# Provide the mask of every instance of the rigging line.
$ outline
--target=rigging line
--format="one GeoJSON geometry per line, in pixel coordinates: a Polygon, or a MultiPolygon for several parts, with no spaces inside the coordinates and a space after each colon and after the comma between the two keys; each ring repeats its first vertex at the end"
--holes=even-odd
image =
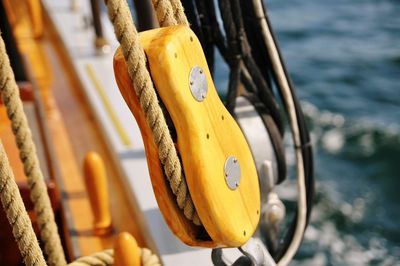
{"type": "MultiPolygon", "coordinates": [[[[214,45],[218,49],[220,54],[225,62],[228,64],[231,69],[235,69],[237,66],[236,57],[233,55],[228,43],[221,30],[220,25],[217,20],[216,9],[213,0],[195,0],[197,5],[199,6],[199,10],[206,9],[207,12],[202,13],[201,16],[205,16],[202,20],[207,22],[207,25],[202,24],[201,27],[206,27],[205,31],[209,31],[204,34],[205,42],[211,46],[211,47],[207,49],[213,50],[214,45]]],[[[236,72],[240,74],[240,80],[247,90],[251,92],[256,92],[257,88],[252,80],[250,75],[247,69],[242,65],[244,64],[239,64],[240,66],[239,71],[236,72]]],[[[213,64],[213,55],[207,55],[207,59],[209,64],[213,64]]],[[[230,97],[228,88],[228,93],[227,98],[230,97]]],[[[228,110],[233,108],[231,106],[228,110]]],[[[233,92],[231,95],[235,95],[233,92]]],[[[226,105],[230,105],[227,102],[226,105]]]]}
{"type": "Polygon", "coordinates": [[[248,70],[257,85],[259,97],[265,104],[278,127],[282,135],[283,133],[283,124],[282,126],[278,105],[273,96],[272,91],[262,74],[253,57],[251,53],[251,47],[244,26],[242,13],[242,9],[240,5],[239,0],[233,0],[231,6],[232,14],[235,14],[235,19],[232,21],[236,24],[237,32],[237,37],[241,51],[243,59],[244,64],[248,70]]]}
{"type": "Polygon", "coordinates": [[[228,110],[231,114],[234,114],[239,83],[241,70],[244,66],[241,63],[243,59],[242,56],[242,50],[240,46],[237,29],[233,20],[230,1],[224,0],[219,0],[219,7],[221,14],[225,31],[227,45],[230,51],[228,55],[229,57],[229,64],[230,68],[227,99],[226,102],[226,106],[228,110]]]}
{"type": "Polygon", "coordinates": [[[242,60],[238,59],[237,60],[234,67],[233,68],[230,72],[229,77],[229,85],[227,98],[226,105],[227,110],[232,114],[234,114],[234,111],[236,103],[237,94],[239,86],[240,80],[241,74],[240,76],[241,68],[241,61],[242,60]]]}
{"type": "Polygon", "coordinates": [[[214,69],[214,58],[213,29],[211,26],[211,19],[209,13],[210,7],[209,7],[207,2],[205,1],[196,1],[192,0],[196,6],[197,11],[199,18],[199,23],[202,34],[202,41],[203,45],[210,71],[213,75],[214,69]]]}
{"type": "MultiPolygon", "coordinates": [[[[208,41],[213,43],[218,49],[222,57],[229,66],[233,65],[232,60],[233,56],[231,55],[232,51],[229,46],[226,36],[224,35],[217,18],[216,8],[213,0],[205,0],[207,4],[210,21],[211,35],[212,39],[208,41]]],[[[195,0],[198,1],[203,1],[201,0],[195,0]]]]}
{"type": "MultiPolygon", "coordinates": [[[[261,10],[257,13],[252,2],[242,1],[242,9],[245,13],[244,20],[250,22],[246,24],[246,33],[252,35],[252,38],[248,40],[252,41],[252,54],[254,55],[260,70],[271,69],[271,61],[268,57],[268,53],[265,48],[265,40],[259,32],[261,32],[262,28],[259,23],[261,18],[265,18],[267,22],[274,40],[276,42],[270,23],[266,14],[261,10]]],[[[306,183],[307,209],[307,223],[311,212],[314,187],[314,180],[312,170],[312,152],[311,147],[306,147],[302,149],[304,161],[306,183]]],[[[300,130],[300,136],[302,143],[309,143],[310,139],[307,129],[305,125],[304,117],[301,110],[299,102],[295,96],[296,94],[293,88],[293,85],[288,74],[283,60],[280,54],[279,47],[276,46],[282,65],[283,69],[288,80],[289,86],[294,97],[294,102],[300,130]]],[[[292,223],[286,234],[284,242],[280,246],[279,250],[275,255],[276,260],[280,258],[281,254],[285,252],[294,234],[296,223],[292,223]]],[[[272,75],[272,76],[276,83],[277,78],[273,71],[268,70],[272,75]]],[[[279,84],[277,84],[277,85],[279,89],[279,84]]],[[[264,74],[271,75],[267,73],[264,74]]]]}
{"type": "MultiPolygon", "coordinates": [[[[149,72],[146,66],[146,58],[145,53],[139,39],[139,35],[133,22],[129,8],[125,0],[105,0],[108,9],[109,17],[113,25],[116,36],[121,45],[121,49],[127,64],[127,68],[135,93],[139,100],[140,105],[145,114],[146,121],[150,128],[152,133],[153,139],[157,146],[159,158],[172,191],[176,198],[178,206],[182,210],[184,215],[196,225],[201,225],[200,219],[195,208],[188,189],[180,160],[165,119],[165,117],[159,104],[156,92],[149,72]]],[[[169,11],[162,8],[160,3],[167,0],[159,0],[158,15],[169,11]]]]}
{"type": "MultiPolygon", "coordinates": [[[[312,166],[311,147],[306,147],[308,148],[303,149],[301,153],[303,156],[303,163],[305,175],[307,179],[306,195],[307,201],[307,218],[309,215],[308,207],[311,206],[312,190],[312,169],[311,171],[312,166]]],[[[223,57],[227,63],[231,66],[233,65],[229,59],[233,57],[229,55],[230,50],[229,43],[224,37],[220,31],[216,30],[212,32],[216,35],[219,36],[218,41],[219,42],[215,41],[216,45],[220,50],[223,57]],[[226,46],[222,45],[226,44],[226,46]]],[[[293,101],[295,112],[298,117],[298,121],[297,125],[300,131],[300,140],[304,143],[304,138],[309,139],[307,131],[304,125],[304,119],[299,108],[298,102],[294,96],[293,101]]],[[[250,88],[253,83],[248,80],[249,76],[241,72],[241,79],[246,88],[250,88]]],[[[291,87],[289,86],[292,97],[295,93],[291,87]]],[[[218,29],[219,24],[216,22],[218,26],[214,26],[215,29],[218,29]]],[[[256,16],[259,18],[265,17],[265,15],[260,16],[256,16]]],[[[246,68],[243,68],[241,70],[245,72],[246,68]]],[[[278,49],[278,55],[279,53],[279,47],[275,47],[278,49]]],[[[281,61],[284,69],[284,63],[281,61]]],[[[288,80],[289,84],[290,86],[290,80],[288,80]]],[[[285,107],[287,108],[288,103],[285,107]]],[[[285,73],[287,77],[287,73],[285,72],[285,73]]],[[[293,123],[291,125],[293,128],[293,123]]],[[[281,133],[284,131],[282,129],[281,133]]],[[[295,154],[298,155],[298,153],[295,154]]]]}
{"type": "MultiPolygon", "coordinates": [[[[209,42],[213,42],[217,48],[218,48],[221,55],[227,63],[229,60],[227,43],[225,38],[220,27],[220,25],[217,20],[216,9],[213,0],[205,0],[207,6],[209,17],[211,34],[212,40],[209,42]]],[[[199,1],[204,1],[202,0],[196,0],[199,1]]]]}
{"type": "MultiPolygon", "coordinates": [[[[272,117],[280,130],[281,134],[283,133],[283,126],[281,122],[280,114],[278,105],[275,100],[270,88],[259,70],[257,65],[251,55],[251,49],[246,34],[244,30],[241,12],[241,8],[238,0],[231,1],[225,0],[219,0],[219,7],[226,35],[227,45],[230,51],[228,55],[229,60],[227,61],[231,69],[235,67],[235,58],[240,57],[244,64],[241,65],[241,71],[247,70],[256,85],[257,90],[261,100],[262,100],[269,110],[272,117]],[[234,13],[236,16],[232,17],[234,13]]],[[[235,106],[235,102],[231,103],[228,103],[229,106],[235,106]]],[[[232,98],[228,98],[228,100],[232,100],[232,98]]],[[[233,82],[230,78],[230,83],[233,82]]],[[[227,87],[232,88],[232,85],[227,87]]]]}
{"type": "MultiPolygon", "coordinates": [[[[282,62],[274,40],[271,33],[269,26],[265,20],[261,20],[262,26],[262,33],[265,39],[267,48],[270,55],[272,64],[277,76],[277,81],[280,85],[282,94],[288,111],[290,126],[291,124],[293,142],[295,146],[301,146],[302,142],[300,138],[300,128],[293,96],[286,74],[283,68],[282,62]]],[[[298,210],[296,222],[296,228],[291,242],[288,248],[281,258],[278,263],[279,266],[288,264],[296,252],[302,240],[304,231],[306,226],[307,214],[307,204],[305,174],[303,159],[303,154],[301,150],[295,149],[297,164],[297,172],[298,194],[299,199],[298,202],[298,210]]],[[[264,10],[261,2],[257,0],[253,0],[253,3],[257,12],[261,12],[264,10]]],[[[258,15],[260,18],[262,15],[258,15]]]]}
{"type": "Polygon", "coordinates": [[[33,141],[31,132],[19,93],[19,90],[15,80],[14,74],[11,67],[3,39],[0,36],[0,90],[2,99],[7,111],[7,115],[11,122],[12,129],[19,152],[21,162],[23,163],[25,173],[30,191],[30,197],[34,205],[34,209],[37,216],[37,220],[40,228],[40,232],[49,265],[65,265],[66,263],[58,230],[47,189],[40,166],[35,144],[33,141]]]}
{"type": "Polygon", "coordinates": [[[185,10],[191,24],[190,26],[198,38],[203,48],[204,54],[205,54],[209,69],[212,75],[214,74],[213,68],[214,66],[214,47],[213,45],[210,27],[208,25],[210,24],[208,15],[204,9],[204,5],[203,1],[197,2],[194,0],[182,0],[183,5],[185,6],[185,10]]]}
{"type": "Polygon", "coordinates": [[[46,265],[43,254],[33,229],[32,224],[24,205],[18,186],[15,181],[14,175],[11,168],[8,158],[0,139],[0,196],[3,209],[8,221],[12,227],[12,232],[22,257],[25,264],[29,266],[39,265],[44,266],[46,265]]]}
{"type": "MultiPolygon", "coordinates": [[[[278,45],[276,45],[275,45],[277,50],[280,61],[290,89],[293,96],[297,117],[298,115],[298,123],[300,130],[300,138],[303,145],[306,146],[301,150],[304,154],[304,162],[306,174],[307,190],[307,201],[308,199],[307,208],[311,209],[314,192],[314,180],[312,164],[312,153],[311,146],[306,144],[310,142],[310,136],[308,130],[306,126],[304,115],[294,89],[294,86],[287,70],[282,56],[278,45]]],[[[271,26],[271,24],[266,13],[263,12],[266,21],[273,40],[275,44],[276,44],[277,40],[271,26]]],[[[308,212],[307,217],[307,221],[309,220],[310,212],[308,212]]],[[[261,2],[262,7],[264,2],[261,2]]]]}
{"type": "Polygon", "coordinates": [[[244,26],[246,34],[248,38],[249,43],[251,47],[251,55],[254,59],[260,71],[265,78],[268,85],[270,89],[272,88],[271,77],[270,70],[271,72],[271,65],[268,59],[267,53],[264,48],[264,44],[263,39],[260,33],[261,32],[261,28],[259,24],[259,20],[255,19],[256,15],[255,14],[253,5],[251,1],[240,1],[244,26]]]}

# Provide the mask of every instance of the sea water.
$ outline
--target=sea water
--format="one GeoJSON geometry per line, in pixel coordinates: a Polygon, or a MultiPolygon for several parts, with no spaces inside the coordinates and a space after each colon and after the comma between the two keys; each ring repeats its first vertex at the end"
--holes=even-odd
{"type": "Polygon", "coordinates": [[[393,0],[341,0],[333,1],[311,0],[302,1],[298,0],[267,0],[267,8],[290,74],[293,80],[311,132],[314,151],[316,187],[315,203],[310,223],[302,245],[292,265],[400,265],[400,2],[393,0]]]}
{"type": "MultiPolygon", "coordinates": [[[[300,249],[291,265],[400,265],[400,2],[392,0],[341,0],[333,1],[311,0],[269,0],[265,3],[289,72],[292,78],[310,129],[314,151],[316,187],[315,202],[310,222],[300,249]]],[[[292,218],[296,191],[293,168],[288,179],[281,190],[288,206],[288,218],[292,218]]],[[[219,58],[216,67],[215,79],[218,87],[222,92],[227,85],[227,68],[219,58]]],[[[290,147],[290,135],[288,129],[285,138],[288,164],[292,169],[295,161],[293,151],[290,147]]]]}
{"type": "MultiPolygon", "coordinates": [[[[269,15],[290,74],[292,78],[310,129],[314,151],[316,187],[315,202],[310,222],[300,249],[291,265],[308,265],[312,266],[327,265],[400,265],[400,1],[392,0],[284,0],[267,0],[267,6],[269,15]]],[[[290,171],[290,177],[282,189],[288,207],[288,219],[293,215],[293,197],[295,190],[294,171],[290,171]]],[[[227,66],[217,57],[214,77],[217,87],[223,92],[227,85],[227,66]]],[[[288,146],[287,159],[290,168],[294,166],[294,156],[290,146],[290,134],[286,129],[285,140],[288,146]]]]}

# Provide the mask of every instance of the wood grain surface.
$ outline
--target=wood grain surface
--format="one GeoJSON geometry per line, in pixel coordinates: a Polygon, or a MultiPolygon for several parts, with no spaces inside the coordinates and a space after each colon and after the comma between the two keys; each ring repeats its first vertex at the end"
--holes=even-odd
{"type": "MultiPolygon", "coordinates": [[[[200,44],[195,35],[189,28],[182,26],[175,26],[143,32],[140,38],[148,59],[149,67],[157,92],[165,105],[176,129],[177,135],[177,148],[181,157],[188,186],[197,211],[204,226],[213,241],[213,245],[234,247],[242,245],[252,236],[257,226],[260,215],[260,199],[258,179],[254,162],[249,147],[240,129],[220,100],[215,88],[200,44]],[[207,77],[208,93],[204,101],[199,102],[193,97],[189,88],[189,73],[194,66],[200,66],[204,71],[207,77]],[[224,170],[225,162],[230,155],[237,158],[241,168],[241,179],[239,187],[235,190],[231,190],[226,184],[224,170]]],[[[148,128],[138,107],[138,103],[124,64],[121,54],[117,53],[114,61],[115,71],[121,92],[134,114],[141,129],[148,158],[150,172],[155,192],[163,214],[174,233],[188,244],[203,245],[203,243],[195,240],[189,241],[181,236],[190,237],[197,236],[186,227],[177,226],[168,220],[175,216],[180,216],[175,209],[171,208],[173,197],[162,194],[157,196],[163,186],[169,186],[161,176],[157,153],[148,128]]]]}

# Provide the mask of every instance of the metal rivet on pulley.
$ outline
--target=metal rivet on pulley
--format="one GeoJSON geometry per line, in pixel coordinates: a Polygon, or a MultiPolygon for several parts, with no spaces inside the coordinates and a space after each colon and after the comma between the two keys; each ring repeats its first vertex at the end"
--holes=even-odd
{"type": "Polygon", "coordinates": [[[225,179],[227,186],[232,190],[236,190],[240,183],[241,177],[241,171],[239,161],[233,156],[229,156],[231,157],[228,157],[225,163],[224,169],[225,179]]]}
{"type": "Polygon", "coordinates": [[[191,70],[189,76],[189,87],[193,97],[198,101],[201,102],[206,98],[208,90],[207,78],[203,70],[200,66],[194,66],[191,70]]]}

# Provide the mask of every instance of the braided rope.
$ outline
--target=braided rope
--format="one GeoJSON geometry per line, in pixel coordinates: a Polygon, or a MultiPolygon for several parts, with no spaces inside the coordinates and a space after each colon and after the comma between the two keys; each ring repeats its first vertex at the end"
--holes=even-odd
{"type": "MultiPolygon", "coordinates": [[[[82,257],[71,263],[67,266],[109,266],[114,265],[114,252],[112,249],[108,249],[101,252],[98,252],[91,255],[82,257]]],[[[140,251],[141,261],[141,265],[146,266],[161,266],[158,256],[152,253],[149,249],[145,248],[141,248],[140,251]]]]}
{"type": "Polygon", "coordinates": [[[114,263],[114,254],[112,249],[108,249],[100,252],[95,253],[91,255],[78,258],[77,260],[67,265],[70,266],[90,266],[94,265],[99,266],[104,266],[113,265],[114,263]]]}
{"type": "MultiPolygon", "coordinates": [[[[150,76],[145,66],[146,62],[143,49],[139,45],[137,32],[132,22],[126,3],[111,0],[107,2],[110,18],[113,23],[125,57],[129,65],[128,69],[130,76],[134,81],[136,92],[142,108],[146,114],[146,119],[153,133],[154,139],[158,146],[161,161],[170,183],[173,192],[177,197],[178,206],[184,211],[185,216],[199,226],[201,223],[192,203],[183,175],[179,159],[156,96],[150,76]]],[[[37,217],[42,239],[44,243],[49,265],[65,265],[66,263],[46,187],[36,154],[36,150],[19,95],[19,91],[7,56],[3,39],[0,37],[0,74],[0,90],[20,153],[20,158],[23,163],[31,193],[31,197],[37,217]]],[[[0,141],[0,189],[2,205],[13,228],[13,233],[26,265],[46,265],[29,218],[24,208],[23,202],[9,165],[8,159],[0,141]]],[[[187,20],[180,1],[172,0],[173,8],[168,1],[160,0],[155,3],[160,24],[164,26],[173,25],[177,23],[188,25],[187,20]]],[[[112,249],[81,258],[69,265],[112,265],[114,261],[112,249]]],[[[147,249],[142,249],[142,265],[160,265],[158,258],[147,249]]]]}
{"type": "Polygon", "coordinates": [[[20,158],[23,163],[25,173],[30,191],[30,196],[33,204],[41,234],[41,238],[44,244],[44,250],[48,257],[48,261],[49,265],[53,266],[65,265],[66,263],[61,243],[49,198],[37,155],[35,145],[32,139],[32,135],[28,125],[26,116],[24,112],[22,102],[19,95],[19,90],[15,80],[5,48],[4,40],[0,37],[0,90],[2,98],[7,110],[7,114],[11,122],[12,129],[15,136],[20,155],[20,158]]]}
{"type": "Polygon", "coordinates": [[[139,42],[139,36],[135,27],[128,7],[126,1],[122,0],[106,0],[110,20],[113,23],[116,36],[121,45],[122,52],[127,63],[129,76],[133,82],[133,85],[141,107],[145,114],[146,120],[152,132],[153,138],[159,152],[159,158],[164,168],[164,171],[170,184],[172,191],[177,197],[177,201],[179,208],[183,210],[185,217],[193,221],[194,224],[200,225],[201,223],[190,196],[179,159],[171,136],[166,123],[165,118],[159,105],[157,97],[152,80],[146,66],[146,59],[144,51],[139,42]]]}
{"type": "Polygon", "coordinates": [[[24,207],[24,204],[17,185],[14,178],[8,159],[1,141],[0,142],[0,192],[1,202],[9,222],[12,227],[12,231],[15,238],[25,265],[31,266],[32,265],[46,265],[44,258],[36,237],[29,217],[24,207]]]}
{"type": "Polygon", "coordinates": [[[189,26],[189,23],[184,12],[184,9],[182,5],[180,0],[152,0],[153,5],[156,12],[159,23],[161,27],[166,27],[168,26],[180,24],[184,25],[189,26]]]}
{"type": "Polygon", "coordinates": [[[141,248],[141,253],[142,265],[145,266],[160,266],[161,264],[157,255],[153,254],[150,249],[145,248],[141,248]]]}
{"type": "Polygon", "coordinates": [[[174,16],[174,14],[171,3],[167,0],[152,0],[153,5],[160,25],[161,27],[165,27],[174,25],[178,24],[174,16]]]}
{"type": "MultiPolygon", "coordinates": [[[[177,24],[186,25],[184,26],[189,26],[189,23],[186,16],[184,12],[184,9],[180,0],[170,0],[174,16],[177,22],[177,24]]],[[[161,1],[165,1],[167,0],[163,0],[161,1]]]]}

